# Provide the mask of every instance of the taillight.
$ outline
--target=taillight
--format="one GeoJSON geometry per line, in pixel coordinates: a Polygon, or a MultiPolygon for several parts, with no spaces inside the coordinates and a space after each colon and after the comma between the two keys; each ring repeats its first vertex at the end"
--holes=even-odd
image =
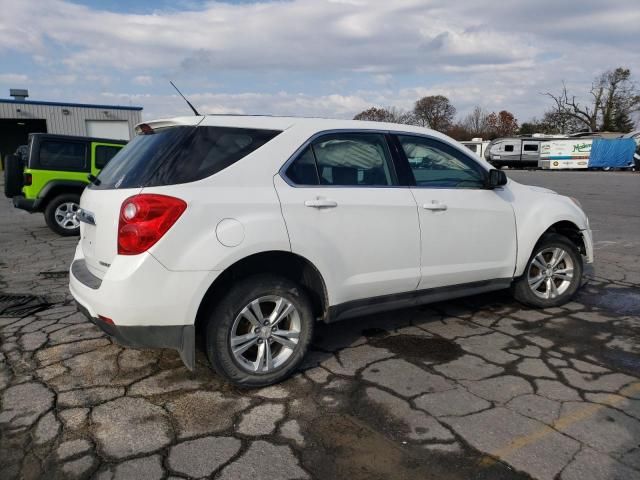
{"type": "Polygon", "coordinates": [[[112,319],[101,315],[98,315],[98,318],[105,323],[112,325],[115,325],[112,319]]]}
{"type": "Polygon", "coordinates": [[[135,255],[146,251],[158,241],[165,234],[184,212],[187,206],[186,202],[177,198],[163,195],[151,194],[140,194],[127,198],[121,206],[118,231],[118,255],[135,255]]]}
{"type": "Polygon", "coordinates": [[[24,173],[23,180],[24,180],[23,182],[25,186],[31,186],[32,184],[32,174],[30,173],[24,173]]]}

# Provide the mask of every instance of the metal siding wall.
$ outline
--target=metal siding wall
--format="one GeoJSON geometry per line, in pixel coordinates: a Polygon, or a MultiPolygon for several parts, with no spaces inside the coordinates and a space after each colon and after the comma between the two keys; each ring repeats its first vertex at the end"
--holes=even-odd
{"type": "Polygon", "coordinates": [[[126,110],[102,108],[94,108],[55,106],[31,104],[0,103],[0,119],[46,119],[48,133],[86,136],[86,120],[121,120],[128,121],[130,138],[133,138],[135,125],[141,122],[141,110],[126,110]],[[69,110],[69,115],[62,115],[63,108],[69,110]],[[17,113],[17,109],[22,110],[17,113]]]}

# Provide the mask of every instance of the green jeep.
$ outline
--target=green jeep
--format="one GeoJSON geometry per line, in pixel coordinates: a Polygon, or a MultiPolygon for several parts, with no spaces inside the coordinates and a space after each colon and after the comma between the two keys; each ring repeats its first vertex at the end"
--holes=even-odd
{"type": "Polygon", "coordinates": [[[8,155],[5,159],[5,195],[12,199],[15,207],[31,212],[44,212],[46,222],[50,229],[62,236],[79,235],[79,222],[76,217],[82,192],[85,187],[126,143],[125,141],[38,133],[30,134],[27,149],[18,149],[15,155],[8,155]]]}

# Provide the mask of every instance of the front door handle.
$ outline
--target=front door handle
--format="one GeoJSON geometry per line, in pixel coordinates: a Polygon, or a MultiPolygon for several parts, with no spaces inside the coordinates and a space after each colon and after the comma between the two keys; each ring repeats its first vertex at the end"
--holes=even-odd
{"type": "Polygon", "coordinates": [[[433,203],[427,203],[423,205],[423,208],[427,210],[436,211],[444,211],[448,208],[446,204],[441,203],[434,201],[431,202],[433,203]]]}
{"type": "Polygon", "coordinates": [[[332,200],[324,199],[316,199],[312,200],[308,200],[304,203],[306,207],[317,208],[333,208],[338,206],[337,202],[332,200]]]}

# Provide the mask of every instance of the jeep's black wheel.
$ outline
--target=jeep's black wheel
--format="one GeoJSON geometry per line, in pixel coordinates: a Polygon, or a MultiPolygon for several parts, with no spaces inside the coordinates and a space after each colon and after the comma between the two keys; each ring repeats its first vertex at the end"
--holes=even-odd
{"type": "Polygon", "coordinates": [[[561,305],[569,301],[580,286],[583,270],[582,258],[575,244],[563,235],[553,234],[545,234],[540,240],[534,249],[523,275],[513,284],[513,294],[516,300],[526,305],[537,308],[547,308],[561,305]]]}
{"type": "Polygon", "coordinates": [[[63,236],[70,236],[79,235],[80,227],[80,223],[76,216],[79,207],[80,199],[80,195],[76,194],[62,194],[52,199],[47,205],[44,212],[45,220],[49,228],[56,233],[63,236]]]}
{"type": "Polygon", "coordinates": [[[22,161],[17,155],[6,155],[4,162],[4,193],[7,198],[12,198],[21,194],[23,183],[23,174],[24,166],[22,161]]]}
{"type": "Polygon", "coordinates": [[[285,278],[272,275],[257,275],[243,280],[232,288],[212,309],[209,316],[206,334],[206,345],[208,357],[215,371],[233,384],[243,387],[260,387],[276,383],[288,377],[301,363],[312,337],[314,322],[310,300],[301,287],[285,278]]]}

